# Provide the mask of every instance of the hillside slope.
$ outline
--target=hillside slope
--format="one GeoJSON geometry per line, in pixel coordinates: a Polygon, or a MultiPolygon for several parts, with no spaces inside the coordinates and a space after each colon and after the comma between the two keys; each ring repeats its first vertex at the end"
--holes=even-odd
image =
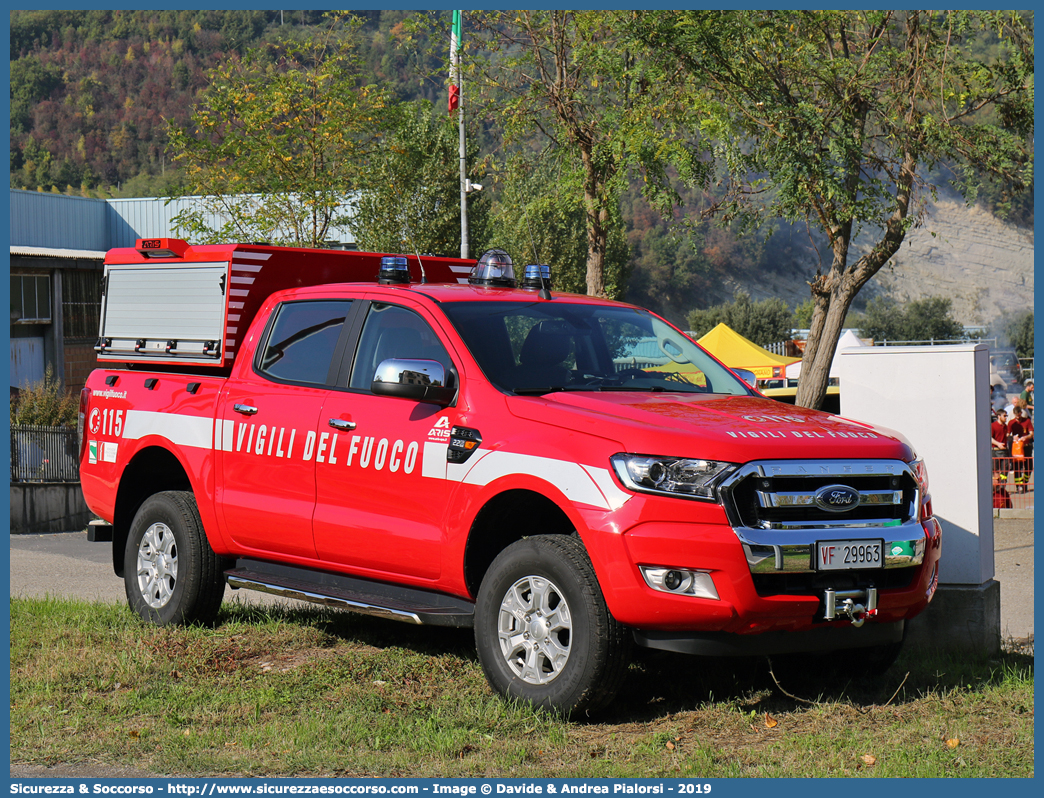
{"type": "MultiPolygon", "coordinates": [[[[1019,227],[1001,220],[979,207],[969,207],[960,200],[940,200],[930,206],[924,225],[909,232],[900,250],[890,263],[874,277],[857,298],[854,309],[862,310],[868,300],[880,294],[902,302],[936,296],[951,297],[955,319],[966,325],[986,325],[1004,313],[1034,308],[1034,236],[1032,228],[1019,227]]],[[[818,253],[809,245],[805,262],[793,259],[774,271],[736,270],[723,277],[704,299],[701,307],[730,301],[737,290],[745,291],[755,300],[779,296],[793,307],[809,298],[808,282],[815,271],[815,265],[821,257],[826,267],[829,263],[829,249],[823,248],[818,253]]],[[[866,248],[869,244],[860,239],[856,246],[866,248]]]]}
{"type": "Polygon", "coordinates": [[[1016,227],[977,207],[969,207],[960,202],[940,200],[932,209],[924,227],[910,232],[894,262],[875,277],[880,292],[901,301],[914,300],[939,295],[952,298],[955,317],[964,324],[986,324],[1006,312],[1033,308],[1034,299],[1034,237],[1032,229],[1016,227]]]}

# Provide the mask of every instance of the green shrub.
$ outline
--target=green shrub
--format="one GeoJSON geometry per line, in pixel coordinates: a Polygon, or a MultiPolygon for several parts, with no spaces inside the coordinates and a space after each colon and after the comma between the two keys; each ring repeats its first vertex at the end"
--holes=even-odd
{"type": "Polygon", "coordinates": [[[11,397],[10,410],[11,425],[72,426],[76,424],[79,404],[78,399],[65,391],[60,381],[54,374],[52,368],[48,364],[43,380],[31,385],[26,381],[17,396],[11,397]]]}

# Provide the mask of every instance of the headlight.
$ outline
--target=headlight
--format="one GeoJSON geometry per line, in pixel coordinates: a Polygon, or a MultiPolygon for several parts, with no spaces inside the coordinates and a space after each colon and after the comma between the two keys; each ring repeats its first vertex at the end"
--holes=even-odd
{"type": "Polygon", "coordinates": [[[919,458],[909,464],[916,478],[922,496],[927,496],[929,484],[928,479],[928,473],[924,461],[919,458]]]}
{"type": "Polygon", "coordinates": [[[723,478],[737,468],[736,464],[709,460],[625,454],[616,454],[611,457],[611,462],[622,483],[630,489],[641,492],[688,498],[715,499],[715,488],[723,478]]]}
{"type": "Polygon", "coordinates": [[[930,494],[928,490],[929,484],[927,469],[923,460],[919,459],[909,464],[915,476],[918,487],[921,503],[919,516],[919,520],[923,521],[929,518],[933,515],[933,511],[930,494]]]}

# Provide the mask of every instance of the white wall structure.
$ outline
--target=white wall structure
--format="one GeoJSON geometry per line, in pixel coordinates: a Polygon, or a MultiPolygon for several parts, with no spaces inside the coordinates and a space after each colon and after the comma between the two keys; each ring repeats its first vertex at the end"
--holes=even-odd
{"type": "Polygon", "coordinates": [[[939,593],[926,615],[939,615],[937,605],[944,604],[956,635],[965,634],[968,643],[992,649],[994,636],[999,648],[999,586],[994,580],[994,550],[991,484],[989,352],[985,343],[953,346],[871,347],[845,349],[840,356],[841,416],[894,429],[904,435],[926,463],[934,511],[943,529],[939,593]]]}

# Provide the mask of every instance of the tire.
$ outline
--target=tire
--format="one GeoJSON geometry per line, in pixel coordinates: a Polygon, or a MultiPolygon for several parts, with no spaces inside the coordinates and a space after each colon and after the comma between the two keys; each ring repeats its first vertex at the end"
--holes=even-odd
{"type": "Polygon", "coordinates": [[[131,525],[124,557],[124,580],[129,606],[145,620],[158,625],[211,624],[216,617],[224,594],[224,560],[216,555],[209,545],[193,494],[189,492],[169,491],[152,495],[141,505],[131,525]]]}
{"type": "Polygon", "coordinates": [[[611,702],[619,689],[626,673],[632,641],[630,634],[609,613],[587,553],[577,536],[548,535],[531,537],[515,542],[497,556],[482,580],[475,609],[475,635],[479,659],[490,686],[503,696],[566,715],[593,712],[611,702]]]}

